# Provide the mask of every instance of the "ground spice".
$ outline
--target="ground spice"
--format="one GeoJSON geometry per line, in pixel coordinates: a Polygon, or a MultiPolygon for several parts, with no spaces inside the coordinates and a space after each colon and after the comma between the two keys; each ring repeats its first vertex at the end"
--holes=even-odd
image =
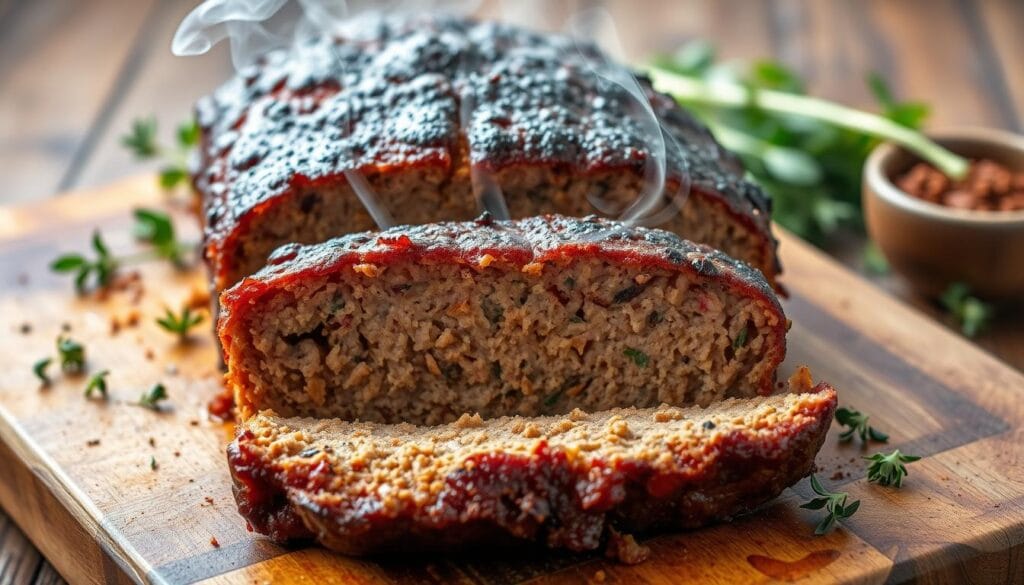
{"type": "Polygon", "coordinates": [[[999,163],[988,159],[971,160],[967,176],[962,180],[954,182],[928,163],[918,163],[896,179],[895,183],[903,191],[916,198],[951,208],[986,211],[1009,211],[1024,210],[1024,172],[1014,171],[999,163]]]}

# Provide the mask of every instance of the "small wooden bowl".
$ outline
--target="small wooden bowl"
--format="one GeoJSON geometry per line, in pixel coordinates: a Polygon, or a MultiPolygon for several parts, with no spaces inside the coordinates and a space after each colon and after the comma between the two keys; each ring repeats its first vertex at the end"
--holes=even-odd
{"type": "MultiPolygon", "coordinates": [[[[863,204],[868,231],[895,271],[904,276],[917,291],[929,296],[939,296],[952,282],[964,282],[978,295],[993,299],[1024,298],[1024,211],[997,212],[954,209],[914,198],[898,188],[892,180],[920,160],[915,155],[897,146],[886,143],[875,148],[868,158],[863,171],[863,204]]],[[[1024,137],[1003,131],[969,127],[929,133],[930,137],[956,153],[971,158],[988,158],[1017,171],[1024,171],[1024,137]]]]}

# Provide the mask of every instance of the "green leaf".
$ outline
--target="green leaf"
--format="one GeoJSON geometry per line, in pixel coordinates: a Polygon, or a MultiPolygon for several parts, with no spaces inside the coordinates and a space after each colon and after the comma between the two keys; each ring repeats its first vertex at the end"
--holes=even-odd
{"type": "Polygon", "coordinates": [[[84,370],[85,362],[85,347],[80,343],[75,341],[70,338],[58,337],[56,342],[58,354],[62,370],[71,373],[79,373],[84,370]]]}
{"type": "Polygon", "coordinates": [[[86,258],[78,254],[67,254],[57,258],[51,262],[50,269],[55,272],[68,272],[80,269],[82,267],[87,264],[86,258]]]}
{"type": "Polygon", "coordinates": [[[625,348],[624,353],[627,357],[631,358],[635,365],[642,368],[647,366],[649,362],[649,356],[641,350],[633,348],[625,348]]]}
{"type": "Polygon", "coordinates": [[[950,285],[940,298],[940,302],[959,325],[963,334],[972,338],[987,326],[994,313],[994,307],[971,295],[969,288],[965,283],[958,282],[950,285]]]}
{"type": "Polygon", "coordinates": [[[715,50],[712,44],[699,40],[695,40],[685,45],[674,54],[672,60],[673,67],[677,72],[685,75],[698,76],[708,71],[715,59],[715,50]]]}
{"type": "Polygon", "coordinates": [[[736,350],[746,345],[748,336],[748,329],[745,325],[738,333],[736,337],[732,343],[732,348],[736,350]]]}
{"type": "Polygon", "coordinates": [[[816,510],[824,508],[828,502],[828,498],[816,498],[806,503],[801,505],[800,507],[805,509],[816,510]]]}
{"type": "Polygon", "coordinates": [[[160,150],[156,142],[157,123],[154,117],[140,118],[133,121],[132,126],[128,134],[124,135],[121,140],[122,145],[129,149],[137,158],[144,159],[151,158],[157,155],[160,150]]]}
{"type": "Polygon", "coordinates": [[[835,414],[836,421],[842,426],[850,427],[839,435],[840,442],[845,442],[851,440],[855,435],[860,437],[861,442],[866,443],[870,440],[880,442],[888,442],[888,435],[872,427],[868,424],[869,420],[868,416],[856,410],[844,407],[839,407],[835,414]]]}
{"type": "Polygon", "coordinates": [[[870,72],[867,76],[867,84],[875,98],[883,108],[888,108],[895,104],[895,100],[887,82],[878,72],[870,72]]]}
{"type": "Polygon", "coordinates": [[[811,487],[814,493],[822,497],[812,499],[799,507],[806,509],[815,510],[826,509],[827,515],[816,525],[815,534],[820,535],[827,533],[837,524],[839,519],[846,519],[852,516],[859,508],[860,504],[859,500],[847,505],[848,494],[844,492],[831,492],[824,488],[816,476],[812,474],[810,478],[811,487]]]}
{"type": "Polygon", "coordinates": [[[46,372],[47,369],[52,362],[53,361],[51,357],[45,357],[35,362],[32,369],[34,374],[40,381],[43,386],[47,386],[50,385],[51,381],[46,372]]]}
{"type": "Polygon", "coordinates": [[[793,71],[776,61],[763,60],[754,62],[751,68],[751,79],[758,87],[793,93],[804,93],[804,81],[793,71]]]}
{"type": "Polygon", "coordinates": [[[868,241],[864,246],[862,250],[862,262],[864,269],[867,273],[881,276],[886,274],[890,271],[889,263],[877,245],[872,241],[868,241]]]}
{"type": "Polygon", "coordinates": [[[777,180],[794,185],[807,186],[816,184],[821,181],[823,174],[820,165],[809,155],[799,150],[788,148],[774,147],[765,151],[762,156],[762,160],[768,172],[777,180]]]}
{"type": "Polygon", "coordinates": [[[92,237],[92,245],[94,249],[99,255],[100,259],[102,259],[110,256],[109,251],[103,240],[99,230],[94,230],[92,237]]]}
{"type": "Polygon", "coordinates": [[[156,323],[165,330],[179,335],[181,341],[185,340],[190,329],[202,322],[203,316],[197,313],[193,313],[189,307],[184,306],[180,315],[174,314],[169,308],[165,308],[165,316],[161,318],[156,319],[156,323]]]}
{"type": "Polygon", "coordinates": [[[200,135],[200,128],[197,121],[193,119],[179,124],[177,131],[177,137],[179,146],[184,149],[188,149],[198,144],[200,135]]]}
{"type": "Polygon", "coordinates": [[[90,398],[94,392],[98,392],[104,400],[108,397],[106,378],[109,374],[109,370],[103,370],[90,377],[84,391],[84,395],[86,398],[90,398]]]}
{"type": "Polygon", "coordinates": [[[149,391],[142,394],[137,405],[156,411],[160,411],[160,407],[159,403],[164,400],[168,399],[168,395],[163,384],[157,382],[149,391]]]}
{"type": "Polygon", "coordinates": [[[187,178],[187,171],[180,167],[170,166],[162,169],[159,175],[159,183],[162,188],[169,189],[176,186],[187,178]]]}
{"type": "Polygon", "coordinates": [[[863,458],[869,461],[867,472],[869,482],[874,482],[884,486],[901,487],[903,478],[908,474],[905,464],[919,460],[919,456],[904,455],[897,449],[889,454],[878,453],[863,458]]]}

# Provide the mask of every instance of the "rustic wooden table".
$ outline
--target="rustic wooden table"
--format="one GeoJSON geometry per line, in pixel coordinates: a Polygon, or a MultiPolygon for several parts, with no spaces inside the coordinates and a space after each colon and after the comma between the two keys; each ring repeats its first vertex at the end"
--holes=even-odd
{"type": "MultiPolygon", "coordinates": [[[[812,93],[869,108],[873,103],[862,79],[867,71],[878,71],[890,80],[900,96],[926,100],[934,106],[930,125],[978,124],[1022,132],[1024,121],[1024,71],[1017,62],[1024,57],[1024,2],[1011,0],[874,0],[865,2],[796,0],[655,0],[645,1],[611,0],[602,3],[614,17],[625,53],[637,59],[657,51],[668,51],[690,39],[701,37],[715,41],[723,58],[776,58],[799,70],[809,80],[812,93]]],[[[173,30],[195,2],[162,0],[0,0],[0,205],[23,204],[71,190],[101,184],[144,169],[117,143],[134,117],[155,114],[165,132],[188,115],[191,103],[225,78],[230,68],[223,47],[198,60],[174,58],[168,51],[173,30]]],[[[0,511],[0,584],[62,582],[60,577],[0,511]]],[[[976,342],[1015,367],[1024,369],[1024,308],[1003,306],[998,319],[976,342]]],[[[482,2],[481,15],[504,14],[509,18],[557,29],[564,16],[592,2],[482,2]]],[[[942,313],[928,301],[912,295],[895,277],[878,280],[887,290],[942,320],[942,313]]],[[[858,269],[857,242],[844,242],[831,251],[858,269]]]]}

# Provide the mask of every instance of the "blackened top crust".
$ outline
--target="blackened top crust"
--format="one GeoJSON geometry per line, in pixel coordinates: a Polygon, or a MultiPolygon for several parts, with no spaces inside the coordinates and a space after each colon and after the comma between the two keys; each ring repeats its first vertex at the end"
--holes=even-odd
{"type": "MultiPolygon", "coordinates": [[[[545,265],[562,265],[582,257],[596,257],[623,264],[654,267],[685,272],[700,280],[725,282],[732,288],[770,305],[778,315],[784,314],[773,290],[760,271],[713,248],[686,240],[669,231],[633,226],[595,216],[580,218],[550,215],[507,221],[495,221],[485,214],[475,221],[435,223],[411,226],[397,226],[384,231],[355,233],[312,245],[288,244],[277,249],[270,257],[266,266],[251,277],[247,277],[221,295],[222,311],[219,328],[223,336],[229,321],[241,318],[240,314],[259,306],[254,300],[267,293],[307,279],[334,274],[348,267],[364,264],[384,266],[402,261],[422,263],[456,263],[481,269],[491,266],[528,272],[541,271],[545,265]]],[[[778,327],[784,327],[784,319],[780,319],[778,327]]]]}
{"type": "MultiPolygon", "coordinates": [[[[332,177],[350,169],[379,173],[398,167],[433,165],[450,168],[456,163],[459,144],[465,139],[470,163],[495,170],[513,164],[560,164],[581,171],[616,168],[642,173],[649,156],[649,130],[635,113],[639,106],[624,89],[596,75],[594,67],[605,59],[594,46],[497,23],[482,23],[446,17],[409,16],[382,19],[364,27],[353,37],[312,39],[290,52],[270,52],[262,64],[239,75],[196,106],[205,137],[197,185],[205,194],[207,237],[216,240],[226,235],[243,215],[299,183],[332,177]]],[[[667,97],[653,92],[647,79],[639,79],[655,111],[682,151],[668,147],[668,172],[671,178],[687,174],[696,189],[721,195],[733,212],[748,216],[767,235],[769,202],[760,190],[742,179],[740,163],[715,142],[708,131],[667,97]]]]}

